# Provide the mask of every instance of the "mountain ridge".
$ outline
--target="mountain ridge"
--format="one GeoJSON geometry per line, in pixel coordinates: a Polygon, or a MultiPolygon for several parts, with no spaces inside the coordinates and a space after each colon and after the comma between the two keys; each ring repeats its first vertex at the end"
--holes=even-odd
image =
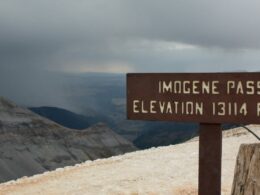
{"type": "Polygon", "coordinates": [[[39,107],[29,107],[28,109],[39,115],[49,119],[65,127],[72,129],[76,129],[80,130],[85,129],[89,127],[94,124],[93,119],[93,117],[87,117],[83,115],[77,114],[68,110],[61,108],[49,106],[43,106],[39,107]]]}
{"type": "Polygon", "coordinates": [[[121,137],[104,124],[100,123],[86,129],[79,131],[72,129],[66,128],[54,122],[44,118],[36,114],[25,108],[18,106],[12,102],[2,97],[0,99],[0,140],[1,144],[0,151],[0,182],[6,181],[24,176],[28,176],[44,172],[48,170],[53,170],[57,168],[75,164],[89,160],[107,157],[133,151],[138,149],[133,144],[121,137]]]}

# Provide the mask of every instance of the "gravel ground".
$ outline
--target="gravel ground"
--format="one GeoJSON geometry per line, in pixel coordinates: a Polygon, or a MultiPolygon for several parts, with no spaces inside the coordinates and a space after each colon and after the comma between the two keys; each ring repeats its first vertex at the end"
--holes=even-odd
{"type": "MultiPolygon", "coordinates": [[[[147,194],[151,195],[156,194],[177,194],[175,195],[197,194],[198,176],[198,139],[194,139],[186,143],[164,147],[153,148],[142,151],[134,152],[123,155],[100,160],[90,161],[70,167],[61,168],[51,172],[48,172],[30,177],[25,177],[18,180],[0,184],[0,194],[13,194],[17,195],[22,194],[26,195],[31,194],[51,194],[79,194],[77,195],[87,194],[95,195],[102,194],[123,194],[128,195],[147,194]]],[[[254,143],[259,141],[250,134],[246,133],[243,129],[239,128],[224,133],[223,144],[222,169],[222,194],[230,194],[233,178],[235,164],[239,146],[243,143],[254,143]]],[[[250,129],[253,129],[259,136],[260,132],[260,126],[249,125],[250,129]]]]}

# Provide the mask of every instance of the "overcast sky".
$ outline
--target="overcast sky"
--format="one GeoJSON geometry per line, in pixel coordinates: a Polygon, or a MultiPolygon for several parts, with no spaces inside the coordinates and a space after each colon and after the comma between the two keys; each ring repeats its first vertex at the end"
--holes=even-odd
{"type": "Polygon", "coordinates": [[[69,72],[73,73],[96,72],[111,72],[115,73],[136,72],[196,72],[201,71],[205,72],[212,71],[260,71],[260,1],[256,0],[176,0],[72,0],[1,0],[0,6],[0,88],[3,94],[16,94],[18,90],[34,89],[34,86],[47,86],[55,91],[54,82],[51,72],[69,72]]]}

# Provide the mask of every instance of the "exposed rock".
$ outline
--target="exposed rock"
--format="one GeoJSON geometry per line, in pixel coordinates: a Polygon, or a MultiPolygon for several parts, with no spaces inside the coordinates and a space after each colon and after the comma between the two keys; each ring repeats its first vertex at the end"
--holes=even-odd
{"type": "Polygon", "coordinates": [[[240,147],[239,153],[238,153],[236,165],[234,177],[232,191],[232,195],[256,195],[260,194],[260,143],[258,144],[242,144],[240,147]]]}
{"type": "Polygon", "coordinates": [[[0,150],[0,182],[6,181],[24,176],[29,176],[49,170],[51,170],[69,165],[73,165],[84,161],[107,157],[120,154],[127,152],[136,150],[132,143],[129,142],[115,133],[104,124],[99,124],[81,131],[66,128],[56,123],[42,117],[32,112],[25,108],[20,107],[9,101],[0,97],[0,141],[1,145],[0,150]]]}

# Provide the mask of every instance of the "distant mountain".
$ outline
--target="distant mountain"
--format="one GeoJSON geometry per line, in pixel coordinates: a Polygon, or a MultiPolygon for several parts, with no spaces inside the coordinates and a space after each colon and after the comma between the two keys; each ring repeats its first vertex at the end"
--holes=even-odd
{"type": "Polygon", "coordinates": [[[1,145],[0,150],[0,182],[6,181],[24,176],[29,176],[49,170],[51,170],[69,165],[73,165],[88,160],[92,160],[100,158],[103,158],[136,150],[133,144],[123,138],[111,130],[104,124],[100,123],[96,125],[80,131],[77,131],[73,129],[66,128],[56,123],[38,115],[25,108],[19,107],[12,102],[1,97],[0,98],[0,141],[1,145]]]}
{"type": "MultiPolygon", "coordinates": [[[[191,138],[197,134],[198,125],[190,123],[185,123],[163,122],[142,122],[143,125],[142,132],[137,135],[134,143],[138,148],[143,149],[152,147],[157,146],[161,146],[180,143],[185,141],[191,138]]],[[[84,129],[88,127],[94,123],[102,119],[98,117],[88,117],[74,113],[70,111],[64,109],[53,107],[33,107],[29,109],[38,114],[49,119],[58,123],[63,126],[70,128],[77,129],[84,129]]]]}
{"type": "MultiPolygon", "coordinates": [[[[136,139],[132,142],[140,149],[146,149],[151,147],[164,146],[178,144],[186,141],[196,136],[198,136],[199,132],[199,124],[191,123],[186,123],[166,122],[147,122],[145,126],[145,128],[142,132],[142,134],[138,135],[136,139]]],[[[223,131],[228,130],[232,128],[239,127],[239,125],[233,124],[222,124],[222,127],[223,131]]]]}
{"type": "Polygon", "coordinates": [[[188,123],[162,122],[136,121],[126,119],[126,76],[123,74],[91,74],[67,74],[63,80],[64,94],[66,94],[64,99],[66,103],[61,107],[69,110],[58,109],[60,108],[39,108],[38,113],[67,127],[80,129],[83,121],[83,125],[91,125],[98,122],[102,122],[105,123],[117,133],[131,142],[134,142],[136,146],[144,148],[162,145],[176,144],[189,138],[195,135],[197,127],[188,123]],[[76,114],[75,113],[83,115],[84,119],[76,114]],[[68,110],[73,111],[74,114],[68,113],[68,110]]]}
{"type": "MultiPolygon", "coordinates": [[[[198,134],[198,124],[187,123],[165,122],[134,121],[126,119],[126,75],[122,74],[78,74],[76,75],[70,75],[67,80],[65,85],[66,89],[66,94],[70,94],[66,99],[77,111],[85,116],[91,115],[98,121],[102,121],[109,125],[112,129],[125,138],[134,143],[137,147],[144,148],[180,143],[198,134]],[[95,111],[91,113],[89,110],[95,111]]],[[[226,125],[226,129],[234,126],[232,125],[226,125]]]]}
{"type": "Polygon", "coordinates": [[[115,131],[122,136],[132,142],[137,139],[135,143],[139,146],[143,145],[146,147],[158,146],[158,139],[155,132],[164,133],[165,137],[160,140],[160,145],[167,145],[180,142],[176,139],[182,140],[187,137],[193,136],[194,125],[180,123],[138,121],[126,120],[126,76],[123,74],[83,74],[79,75],[69,75],[65,85],[66,89],[66,94],[71,94],[66,99],[77,111],[85,116],[90,116],[89,110],[93,110],[92,115],[98,121],[104,122],[115,131]],[[176,134],[180,135],[179,129],[185,129],[185,131],[180,138],[173,135],[176,130],[176,134]],[[167,136],[165,133],[168,132],[173,136],[167,136]],[[154,134],[154,138],[150,137],[154,134]],[[163,130],[167,132],[161,132],[163,130]],[[147,139],[144,137],[148,136],[147,139]]]}
{"type": "Polygon", "coordinates": [[[133,143],[139,148],[142,149],[150,148],[151,147],[164,146],[181,143],[194,137],[199,134],[198,133],[198,125],[193,123],[185,123],[165,122],[147,122],[145,127],[146,129],[135,139],[133,143]]]}
{"type": "Polygon", "coordinates": [[[51,107],[45,106],[47,107],[30,107],[29,109],[34,112],[57,123],[65,127],[75,129],[79,129],[79,130],[87,128],[94,123],[98,122],[92,117],[88,117],[74,113],[65,109],[55,107],[51,107]]]}

